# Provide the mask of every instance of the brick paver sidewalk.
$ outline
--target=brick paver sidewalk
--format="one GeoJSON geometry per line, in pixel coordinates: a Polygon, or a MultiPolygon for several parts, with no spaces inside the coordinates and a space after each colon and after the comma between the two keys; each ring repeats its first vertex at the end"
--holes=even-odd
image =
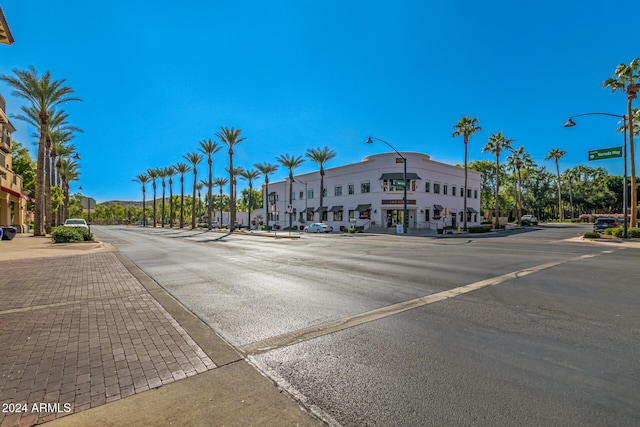
{"type": "Polygon", "coordinates": [[[216,366],[162,306],[158,304],[122,264],[113,253],[102,252],[91,254],[7,261],[0,263],[0,426],[29,426],[90,408],[212,369],[216,366]]]}

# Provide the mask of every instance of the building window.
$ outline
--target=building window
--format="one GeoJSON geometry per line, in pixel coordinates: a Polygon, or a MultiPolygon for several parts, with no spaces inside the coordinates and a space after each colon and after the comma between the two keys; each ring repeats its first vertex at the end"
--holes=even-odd
{"type": "Polygon", "coordinates": [[[438,183],[434,183],[433,188],[434,191],[432,191],[436,194],[440,194],[440,184],[438,183]]]}
{"type": "Polygon", "coordinates": [[[446,195],[448,194],[448,186],[449,185],[445,184],[443,186],[443,194],[446,195]]]}
{"type": "Polygon", "coordinates": [[[425,191],[426,193],[430,193],[430,182],[428,181],[426,182],[425,183],[425,191]]]}
{"type": "Polygon", "coordinates": [[[279,221],[279,213],[271,213],[270,216],[270,220],[273,221],[279,221]]]}
{"type": "Polygon", "coordinates": [[[467,198],[471,198],[471,189],[467,189],[467,198]]]}
{"type": "Polygon", "coordinates": [[[435,220],[439,220],[441,217],[441,211],[437,209],[434,209],[433,214],[433,219],[435,220]]]}
{"type": "Polygon", "coordinates": [[[463,222],[464,218],[462,210],[459,214],[460,219],[458,220],[461,222],[463,222]]]}
{"type": "Polygon", "coordinates": [[[343,211],[336,211],[338,212],[333,212],[333,221],[342,221],[343,219],[343,211]]]}
{"type": "Polygon", "coordinates": [[[291,193],[292,199],[292,201],[297,199],[295,197],[295,192],[293,192],[291,193]]]}
{"type": "Polygon", "coordinates": [[[299,218],[298,221],[300,222],[304,222],[304,213],[302,210],[299,214],[299,218]]]}
{"type": "Polygon", "coordinates": [[[337,186],[335,187],[334,188],[334,195],[337,196],[341,196],[342,194],[342,186],[337,186]]]}
{"type": "Polygon", "coordinates": [[[321,213],[321,221],[327,221],[328,219],[328,211],[326,210],[321,213]]]}
{"type": "Polygon", "coordinates": [[[452,196],[456,196],[456,186],[452,186],[452,196]]]}
{"type": "Polygon", "coordinates": [[[464,187],[461,187],[460,190],[460,196],[463,197],[464,197],[464,187]]]}
{"type": "Polygon", "coordinates": [[[307,212],[307,221],[313,221],[314,219],[314,213],[312,209],[309,209],[307,212]]]}
{"type": "Polygon", "coordinates": [[[430,211],[431,210],[427,209],[425,211],[425,221],[429,222],[430,220],[430,211]]]}
{"type": "Polygon", "coordinates": [[[474,217],[473,222],[477,222],[477,213],[474,213],[474,217]]]}
{"type": "Polygon", "coordinates": [[[299,199],[302,200],[304,199],[304,193],[305,192],[301,191],[299,193],[299,199]]]}
{"type": "Polygon", "coordinates": [[[313,199],[314,195],[314,190],[312,189],[310,190],[308,190],[307,198],[309,199],[313,199]]]}
{"type": "Polygon", "coordinates": [[[349,219],[351,220],[356,218],[356,211],[354,210],[349,210],[349,219]]]}
{"type": "Polygon", "coordinates": [[[278,200],[278,195],[275,193],[273,193],[269,195],[269,202],[271,205],[275,205],[278,200]]]}
{"type": "Polygon", "coordinates": [[[355,188],[354,184],[349,184],[348,187],[348,194],[351,195],[355,194],[355,188]]]}
{"type": "Polygon", "coordinates": [[[369,193],[370,191],[370,183],[368,182],[363,182],[365,183],[361,183],[361,193],[369,193]]]}
{"type": "Polygon", "coordinates": [[[477,199],[478,197],[478,191],[476,188],[474,191],[474,199],[477,199]]]}

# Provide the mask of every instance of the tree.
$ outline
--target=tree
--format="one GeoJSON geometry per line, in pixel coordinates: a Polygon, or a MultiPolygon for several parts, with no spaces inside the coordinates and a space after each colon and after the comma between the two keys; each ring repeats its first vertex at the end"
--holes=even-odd
{"type": "Polygon", "coordinates": [[[160,178],[162,187],[162,191],[161,214],[161,227],[164,228],[165,222],[165,202],[166,196],[165,198],[166,183],[165,178],[166,180],[166,169],[164,168],[159,168],[156,170],[159,178],[160,178]]]}
{"type": "Polygon", "coordinates": [[[511,155],[507,159],[507,163],[514,171],[515,179],[515,183],[517,211],[517,220],[519,221],[522,215],[522,182],[521,169],[533,167],[534,165],[533,161],[530,155],[524,151],[525,147],[524,146],[517,149],[511,148],[511,155]]]}
{"type": "Polygon", "coordinates": [[[213,185],[219,187],[219,194],[220,194],[219,198],[220,206],[219,204],[220,212],[220,224],[218,225],[222,226],[223,216],[223,206],[224,208],[223,199],[223,187],[228,184],[228,178],[218,177],[220,178],[215,178],[213,181],[213,185]]]}
{"type": "Polygon", "coordinates": [[[464,144],[464,186],[463,190],[464,194],[463,211],[464,211],[463,218],[463,230],[467,232],[467,219],[468,215],[467,210],[467,191],[466,191],[468,184],[468,167],[467,163],[468,155],[468,140],[470,136],[482,130],[480,126],[477,126],[478,119],[476,118],[471,119],[469,115],[468,116],[462,117],[454,127],[455,130],[452,135],[452,138],[462,135],[464,144]]]}
{"type": "MultiPolygon", "coordinates": [[[[294,179],[293,174],[293,170],[300,166],[305,160],[300,156],[296,156],[285,154],[278,157],[277,160],[282,166],[288,169],[289,173],[289,194],[288,205],[292,207],[292,197],[293,193],[292,186],[294,179]]],[[[289,220],[289,228],[293,227],[292,226],[292,218],[293,212],[288,212],[289,220]]]]}
{"type": "Polygon", "coordinates": [[[207,157],[208,167],[207,196],[207,200],[209,201],[207,210],[208,216],[208,223],[207,227],[210,231],[212,227],[212,188],[213,184],[212,183],[213,163],[212,156],[216,153],[222,149],[216,142],[214,142],[210,139],[208,140],[204,140],[200,142],[200,151],[207,157]]]}
{"type": "MultiPolygon", "coordinates": [[[[34,67],[30,66],[28,71],[13,69],[15,76],[2,75],[0,79],[13,88],[12,95],[25,99],[30,102],[32,107],[38,110],[39,128],[39,137],[36,170],[34,216],[34,236],[43,236],[43,214],[45,200],[44,185],[45,159],[45,148],[48,129],[48,122],[51,110],[64,103],[81,99],[71,96],[74,91],[69,87],[64,85],[66,79],[52,80],[50,72],[46,71],[40,77],[34,67]]],[[[20,108],[27,114],[29,107],[24,106],[20,108]]]]}
{"type": "Polygon", "coordinates": [[[159,176],[158,171],[158,169],[149,168],[147,171],[147,175],[149,176],[152,183],[153,193],[153,226],[155,229],[156,225],[156,221],[157,217],[156,210],[156,194],[157,186],[156,181],[159,176]]]}
{"type": "Polygon", "coordinates": [[[491,135],[488,141],[482,150],[482,152],[488,152],[496,155],[496,162],[495,175],[496,179],[495,186],[495,228],[499,228],[499,185],[500,181],[499,177],[500,173],[500,155],[503,149],[510,149],[511,143],[515,139],[508,139],[503,136],[502,131],[491,135]]]}
{"type": "Polygon", "coordinates": [[[264,163],[254,165],[264,177],[265,189],[263,196],[264,198],[266,194],[266,204],[264,204],[265,208],[266,222],[267,228],[269,225],[269,220],[270,216],[269,207],[269,200],[270,196],[269,191],[269,176],[273,174],[278,168],[278,166],[267,162],[262,162],[264,163]]]}
{"type": "Polygon", "coordinates": [[[63,220],[69,219],[70,197],[69,192],[70,186],[70,182],[74,181],[78,179],[80,174],[78,170],[79,166],[76,162],[67,158],[61,159],[61,165],[59,171],[62,183],[62,187],[64,196],[63,220]]]}
{"type": "Polygon", "coordinates": [[[173,177],[176,173],[176,169],[172,166],[164,167],[164,175],[168,178],[169,192],[169,208],[170,212],[169,225],[171,229],[173,225],[174,212],[172,200],[173,200],[172,183],[173,185],[173,177]]]}
{"type": "Polygon", "coordinates": [[[198,182],[197,181],[197,167],[199,163],[203,160],[203,156],[198,153],[188,153],[183,157],[190,162],[193,174],[193,184],[192,207],[192,229],[196,229],[196,194],[198,182]]]}
{"type": "Polygon", "coordinates": [[[610,88],[612,92],[621,91],[625,91],[627,95],[627,114],[629,134],[630,161],[631,177],[631,210],[630,227],[637,227],[637,207],[638,203],[635,164],[634,133],[635,128],[632,102],[637,96],[638,89],[635,83],[640,77],[640,58],[634,58],[629,65],[620,63],[615,70],[613,76],[603,82],[603,88],[610,88]]]}
{"type": "Polygon", "coordinates": [[[180,162],[175,165],[175,169],[178,174],[180,174],[181,195],[180,196],[180,228],[184,228],[184,175],[192,170],[189,165],[180,162]]]}
{"type": "Polygon", "coordinates": [[[230,197],[230,204],[229,208],[230,212],[230,220],[231,228],[236,222],[235,185],[234,171],[233,162],[233,156],[234,152],[233,149],[236,145],[245,140],[246,138],[240,137],[241,129],[236,130],[232,126],[231,128],[221,127],[221,130],[215,134],[228,148],[229,160],[229,165],[228,169],[229,175],[230,197]]]}
{"type": "Polygon", "coordinates": [[[315,149],[307,149],[306,153],[306,157],[315,163],[319,165],[320,169],[320,205],[317,212],[320,212],[320,221],[322,221],[323,205],[324,181],[324,165],[330,160],[336,156],[336,153],[327,146],[323,148],[319,147],[315,149]]]}
{"type": "Polygon", "coordinates": [[[566,151],[557,148],[551,150],[545,158],[547,160],[554,159],[556,167],[557,175],[558,204],[559,220],[563,221],[564,217],[561,194],[561,177],[559,169],[559,159],[565,155],[566,151]]]}
{"type": "Polygon", "coordinates": [[[151,179],[148,174],[139,174],[134,180],[142,185],[142,200],[143,222],[143,226],[146,227],[146,196],[145,198],[146,192],[146,185],[149,181],[151,179]]]}
{"type": "Polygon", "coordinates": [[[30,194],[33,194],[35,190],[35,186],[36,164],[31,157],[27,148],[23,146],[20,142],[13,140],[11,145],[13,169],[14,173],[21,176],[23,180],[23,188],[29,190],[30,194]]]}
{"type": "Polygon", "coordinates": [[[259,175],[261,173],[254,169],[250,169],[244,170],[239,175],[248,182],[249,192],[249,198],[247,206],[248,212],[248,226],[251,230],[251,210],[253,203],[252,197],[253,193],[253,182],[259,175]]]}

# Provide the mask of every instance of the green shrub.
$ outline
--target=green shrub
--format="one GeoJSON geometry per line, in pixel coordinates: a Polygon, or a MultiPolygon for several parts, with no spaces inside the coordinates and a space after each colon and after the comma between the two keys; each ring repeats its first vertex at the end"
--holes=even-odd
{"type": "Polygon", "coordinates": [[[62,243],[79,242],[84,241],[84,236],[80,229],[64,226],[58,226],[53,229],[51,233],[51,238],[54,243],[62,243]]]}
{"type": "Polygon", "coordinates": [[[263,225],[261,228],[262,231],[270,231],[272,230],[272,226],[271,225],[267,226],[263,225]]]}
{"type": "Polygon", "coordinates": [[[94,239],[94,235],[88,230],[81,228],[75,228],[82,234],[83,238],[83,241],[93,241],[94,239]]]}
{"type": "Polygon", "coordinates": [[[355,227],[351,227],[347,229],[347,232],[350,233],[360,233],[364,232],[364,227],[362,226],[357,226],[355,227]]]}
{"type": "Polygon", "coordinates": [[[599,233],[598,232],[590,231],[588,232],[586,232],[583,236],[583,238],[592,239],[596,239],[601,237],[599,233]]]}
{"type": "Polygon", "coordinates": [[[606,230],[605,228],[604,234],[609,235],[613,235],[613,232],[614,228],[607,228],[606,230]]]}
{"type": "Polygon", "coordinates": [[[611,228],[612,232],[610,233],[615,237],[622,238],[624,234],[624,231],[622,227],[618,227],[616,228],[611,228]]]}
{"type": "Polygon", "coordinates": [[[468,232],[471,233],[484,233],[491,232],[491,226],[482,225],[480,226],[472,226],[468,227],[468,232]]]}

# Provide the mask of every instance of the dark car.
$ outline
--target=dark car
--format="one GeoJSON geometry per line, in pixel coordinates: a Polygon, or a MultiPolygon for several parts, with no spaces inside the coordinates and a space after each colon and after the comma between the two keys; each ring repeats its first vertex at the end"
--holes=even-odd
{"type": "Polygon", "coordinates": [[[621,223],[615,218],[598,218],[594,224],[593,231],[597,232],[603,233],[606,229],[611,228],[616,228],[621,226],[621,223]]]}

